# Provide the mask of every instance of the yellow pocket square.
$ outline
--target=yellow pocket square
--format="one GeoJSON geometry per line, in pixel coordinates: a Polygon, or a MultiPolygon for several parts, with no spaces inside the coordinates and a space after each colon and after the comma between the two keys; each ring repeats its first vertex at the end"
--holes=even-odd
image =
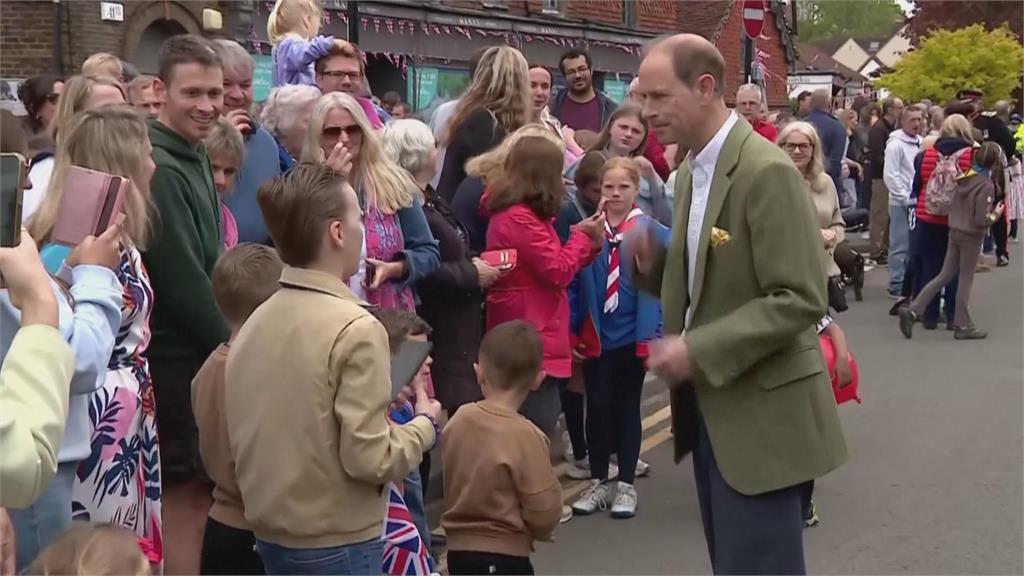
{"type": "Polygon", "coordinates": [[[731,236],[728,231],[717,227],[713,227],[711,232],[710,243],[713,248],[718,248],[727,243],[731,240],[731,236]]]}

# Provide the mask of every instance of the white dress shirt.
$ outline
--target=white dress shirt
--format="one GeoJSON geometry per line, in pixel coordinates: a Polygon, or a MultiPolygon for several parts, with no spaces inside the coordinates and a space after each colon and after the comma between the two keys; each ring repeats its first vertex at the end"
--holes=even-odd
{"type": "MultiPolygon", "coordinates": [[[[692,191],[687,230],[688,292],[691,299],[693,295],[698,248],[711,187],[718,159],[725,141],[737,121],[737,115],[731,110],[728,117],[714,136],[698,154],[689,156],[690,169],[692,174],[692,191]]],[[[692,307],[687,312],[687,326],[692,315],[692,307]]]]}

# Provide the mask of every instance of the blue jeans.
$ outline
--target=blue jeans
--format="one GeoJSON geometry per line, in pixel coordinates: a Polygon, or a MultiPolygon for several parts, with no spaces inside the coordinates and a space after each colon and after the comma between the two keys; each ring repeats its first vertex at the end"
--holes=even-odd
{"type": "Polygon", "coordinates": [[[292,549],[265,542],[257,539],[257,550],[261,556],[267,575],[381,575],[383,570],[382,561],[384,541],[378,538],[367,542],[343,546],[314,549],[292,549]]]}
{"type": "Polygon", "coordinates": [[[404,489],[403,498],[413,520],[428,551],[431,549],[431,537],[427,523],[421,477],[419,471],[414,471],[404,480],[404,489]]]}
{"type": "Polygon", "coordinates": [[[19,572],[27,568],[40,552],[65,532],[70,526],[72,521],[71,506],[73,485],[78,462],[59,463],[55,477],[31,507],[24,509],[8,509],[15,529],[16,565],[19,572]]]}
{"type": "Polygon", "coordinates": [[[889,205],[890,228],[889,233],[889,256],[888,267],[890,279],[889,284],[889,294],[900,294],[902,289],[907,257],[910,245],[910,231],[909,224],[910,206],[895,206],[889,205]]]}

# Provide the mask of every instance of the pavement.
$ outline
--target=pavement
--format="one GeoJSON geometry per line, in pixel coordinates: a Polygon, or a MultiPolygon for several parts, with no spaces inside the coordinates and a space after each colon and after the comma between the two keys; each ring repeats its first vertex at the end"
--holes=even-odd
{"type": "MultiPolygon", "coordinates": [[[[975,276],[971,313],[979,328],[990,332],[987,341],[954,342],[951,332],[917,330],[909,342],[900,335],[896,319],[886,315],[891,303],[885,294],[888,272],[884,267],[868,272],[863,302],[854,302],[850,292],[850,310],[837,316],[860,366],[863,404],[847,403],[839,408],[851,457],[843,467],[817,482],[815,497],[821,525],[804,532],[808,573],[842,574],[1024,574],[1024,542],[1022,521],[1024,376],[1024,280],[1019,254],[1009,266],[975,276]]],[[[710,569],[689,459],[673,465],[665,387],[651,380],[645,389],[643,458],[652,465],[652,475],[638,480],[639,514],[630,520],[614,520],[607,515],[577,517],[558,528],[555,544],[539,543],[533,559],[537,574],[710,574],[710,569]]],[[[570,504],[586,484],[563,478],[563,495],[570,504]]],[[[438,507],[435,500],[431,515],[436,527],[438,507]]]]}

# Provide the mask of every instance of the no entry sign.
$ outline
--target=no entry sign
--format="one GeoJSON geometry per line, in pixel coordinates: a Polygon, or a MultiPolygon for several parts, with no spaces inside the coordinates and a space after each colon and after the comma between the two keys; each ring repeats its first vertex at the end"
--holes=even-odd
{"type": "Polygon", "coordinates": [[[744,31],[747,37],[751,39],[757,39],[761,34],[764,26],[765,8],[765,0],[743,0],[743,19],[744,31]]]}

